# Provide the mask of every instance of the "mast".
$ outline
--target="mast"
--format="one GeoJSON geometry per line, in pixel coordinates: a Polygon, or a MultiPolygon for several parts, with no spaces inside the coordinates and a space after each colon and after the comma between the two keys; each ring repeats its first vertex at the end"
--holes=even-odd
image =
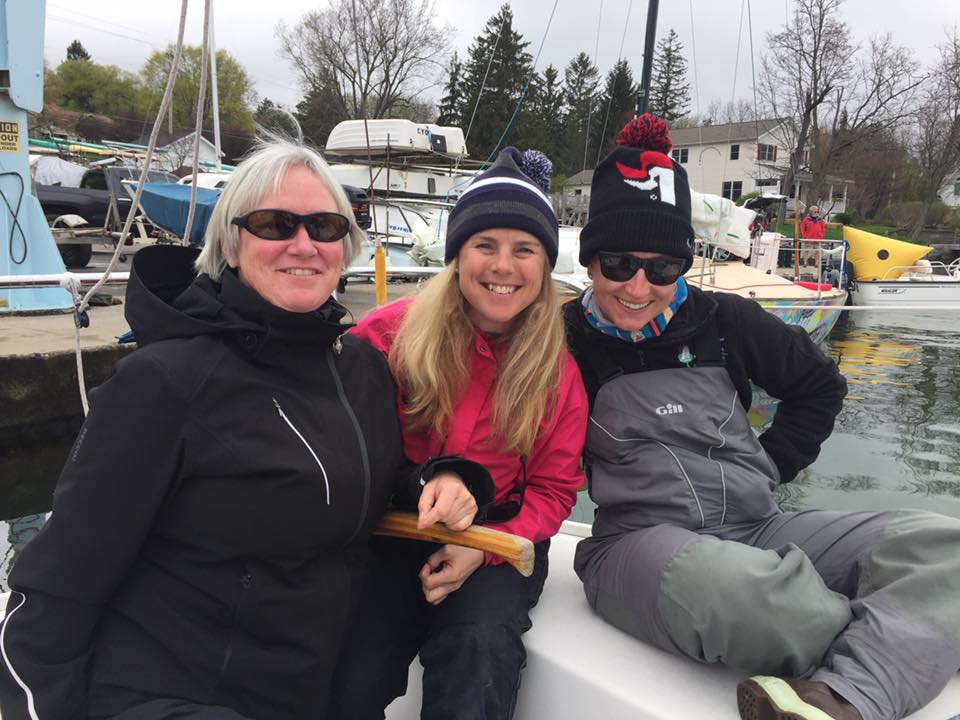
{"type": "Polygon", "coordinates": [[[221,145],[220,130],[217,74],[216,49],[214,34],[213,0],[206,0],[208,5],[209,26],[208,31],[208,37],[210,52],[211,89],[212,105],[212,113],[217,171],[222,171],[221,145]]]}
{"type": "Polygon", "coordinates": [[[656,30],[659,0],[648,0],[648,8],[642,70],[641,83],[637,99],[636,115],[638,116],[646,112],[648,104],[654,46],[656,35],[656,30]]]}

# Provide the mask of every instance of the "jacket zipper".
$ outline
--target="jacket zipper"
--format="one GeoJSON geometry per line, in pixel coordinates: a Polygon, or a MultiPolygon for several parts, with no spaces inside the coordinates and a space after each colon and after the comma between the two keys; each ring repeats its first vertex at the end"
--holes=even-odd
{"type": "Polygon", "coordinates": [[[279,415],[299,438],[316,462],[323,476],[327,499],[327,506],[331,504],[329,480],[325,468],[315,452],[303,435],[296,427],[284,412],[276,397],[272,398],[279,415]]]}
{"type": "MultiPolygon", "coordinates": [[[[361,460],[363,475],[363,490],[361,510],[357,525],[354,531],[344,544],[349,544],[357,536],[364,524],[369,508],[372,481],[370,465],[364,435],[351,405],[348,400],[336,367],[333,353],[328,351],[327,356],[328,365],[335,383],[340,401],[350,419],[358,440],[361,453],[361,460]]],[[[342,345],[336,344],[333,348],[339,356],[342,345]]]]}

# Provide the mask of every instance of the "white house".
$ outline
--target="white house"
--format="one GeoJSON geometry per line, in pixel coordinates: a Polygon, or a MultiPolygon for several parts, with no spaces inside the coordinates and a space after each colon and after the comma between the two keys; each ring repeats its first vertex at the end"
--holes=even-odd
{"type": "MultiPolygon", "coordinates": [[[[673,159],[686,169],[692,190],[719,195],[735,201],[744,194],[755,192],[778,193],[794,198],[794,188],[783,188],[782,183],[789,164],[789,149],[784,147],[777,132],[782,121],[769,119],[748,122],[675,129],[671,130],[673,159]]],[[[827,197],[819,198],[824,213],[835,214],[846,208],[847,187],[852,181],[828,175],[827,197]]],[[[797,176],[802,208],[812,201],[808,196],[812,175],[802,169],[797,176]]]]}
{"type": "Polygon", "coordinates": [[[960,167],[946,177],[938,193],[941,200],[946,204],[955,208],[960,206],[960,167]]]}

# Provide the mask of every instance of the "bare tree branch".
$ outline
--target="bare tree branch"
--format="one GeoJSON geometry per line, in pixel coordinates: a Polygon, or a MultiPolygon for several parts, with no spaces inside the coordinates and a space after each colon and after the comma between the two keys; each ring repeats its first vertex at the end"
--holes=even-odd
{"type": "Polygon", "coordinates": [[[452,31],[449,27],[436,25],[432,0],[355,0],[356,14],[353,0],[332,0],[328,9],[307,12],[293,28],[279,23],[274,31],[281,43],[280,53],[299,75],[302,86],[308,91],[332,90],[342,103],[346,117],[386,117],[401,108],[412,106],[421,94],[439,84],[452,31]]]}

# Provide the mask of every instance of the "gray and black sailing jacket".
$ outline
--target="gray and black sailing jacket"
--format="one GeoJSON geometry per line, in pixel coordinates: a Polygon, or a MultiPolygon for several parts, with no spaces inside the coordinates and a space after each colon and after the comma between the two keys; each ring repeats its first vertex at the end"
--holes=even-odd
{"type": "MultiPolygon", "coordinates": [[[[581,371],[592,412],[600,387],[616,375],[675,368],[697,367],[698,346],[719,338],[720,364],[725,367],[744,411],[750,409],[754,384],[779,401],[773,421],[758,440],[775,465],[781,484],[791,481],[797,473],[816,459],[822,443],[829,437],[846,393],[846,382],[833,360],[825,355],[799,326],[787,325],[754,302],[728,293],[708,293],[688,284],[689,295],[660,336],[636,344],[603,334],[586,323],[579,300],[568,302],[563,309],[569,347],[581,371]]],[[[704,348],[703,356],[713,355],[704,348]]]]}

